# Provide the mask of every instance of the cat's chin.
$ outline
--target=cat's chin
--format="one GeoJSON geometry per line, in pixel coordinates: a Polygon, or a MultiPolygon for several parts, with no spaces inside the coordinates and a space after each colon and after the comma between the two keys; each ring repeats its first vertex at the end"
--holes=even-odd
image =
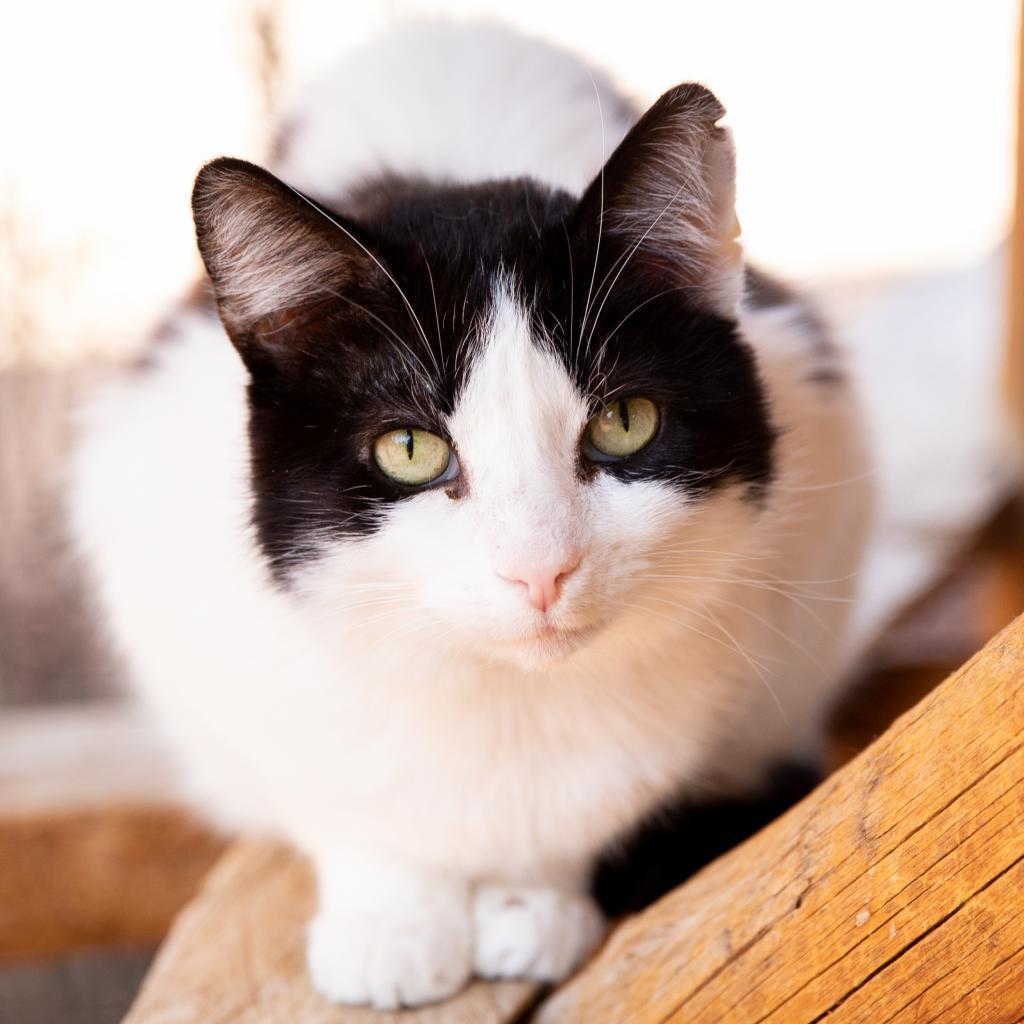
{"type": "Polygon", "coordinates": [[[491,653],[531,670],[542,669],[567,660],[589,641],[597,631],[596,627],[570,629],[566,628],[546,627],[520,637],[500,639],[491,646],[491,653]]]}

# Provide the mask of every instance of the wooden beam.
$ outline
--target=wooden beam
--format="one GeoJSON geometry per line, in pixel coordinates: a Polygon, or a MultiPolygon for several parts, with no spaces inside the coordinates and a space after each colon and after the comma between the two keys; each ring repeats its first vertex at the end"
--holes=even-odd
{"type": "Polygon", "coordinates": [[[793,810],[645,912],[622,925],[587,968],[544,1005],[541,1024],[603,1021],[771,1024],[922,1024],[927,1021],[992,1024],[1024,1019],[1024,617],[1016,621],[881,738],[793,810]]]}
{"type": "MultiPolygon", "coordinates": [[[[539,1011],[544,1024],[684,1021],[688,1024],[812,1024],[827,1018],[829,1023],[1015,1022],[1024,1017],[1024,619],[1017,621],[872,745],[795,809],[641,915],[622,924],[592,963],[539,1011]]],[[[538,991],[528,984],[475,985],[450,1003],[397,1015],[329,1005],[312,992],[304,968],[304,930],[313,908],[313,881],[303,860],[283,846],[250,842],[235,845],[172,932],[126,1024],[153,1024],[174,1019],[249,1024],[302,1020],[303,1024],[364,1024],[397,1020],[431,1024],[501,1024],[522,1019],[538,991]]]]}
{"type": "Polygon", "coordinates": [[[156,944],[163,939],[175,915],[193,897],[224,844],[185,810],[172,806],[118,805],[104,804],[97,807],[27,813],[0,819],[0,957],[36,957],[109,944],[156,944]]]}
{"type": "Polygon", "coordinates": [[[154,1024],[171,1021],[191,1021],[224,1024],[293,1024],[366,1024],[398,1020],[418,1024],[503,1024],[516,1018],[534,999],[538,987],[528,983],[474,984],[448,1003],[397,1014],[331,1005],[312,990],[305,969],[305,930],[314,908],[316,886],[306,861],[286,847],[267,842],[250,841],[237,843],[222,859],[196,900],[178,920],[125,1024],[154,1024]]]}
{"type": "Polygon", "coordinates": [[[1009,308],[1004,380],[1006,397],[1011,420],[1021,441],[1021,456],[1024,457],[1024,4],[1022,10],[1018,41],[1016,181],[1013,228],[1010,241],[1008,293],[1009,308]]]}
{"type": "Polygon", "coordinates": [[[168,763],[150,725],[126,704],[95,704],[27,710],[5,709],[0,720],[0,958],[36,957],[107,944],[155,944],[163,938],[174,916],[193,896],[225,843],[175,802],[168,763]]]}

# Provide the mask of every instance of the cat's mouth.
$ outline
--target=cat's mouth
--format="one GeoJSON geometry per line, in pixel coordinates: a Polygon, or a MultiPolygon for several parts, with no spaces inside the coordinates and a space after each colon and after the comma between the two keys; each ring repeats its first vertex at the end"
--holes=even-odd
{"type": "Polygon", "coordinates": [[[505,639],[500,644],[502,651],[513,659],[522,662],[530,667],[540,667],[565,660],[587,643],[597,631],[597,627],[572,627],[562,626],[549,622],[543,622],[533,629],[518,636],[505,639]]]}
{"type": "Polygon", "coordinates": [[[585,628],[568,628],[546,623],[537,629],[531,639],[542,641],[573,642],[577,643],[582,642],[592,634],[593,630],[585,628]]]}

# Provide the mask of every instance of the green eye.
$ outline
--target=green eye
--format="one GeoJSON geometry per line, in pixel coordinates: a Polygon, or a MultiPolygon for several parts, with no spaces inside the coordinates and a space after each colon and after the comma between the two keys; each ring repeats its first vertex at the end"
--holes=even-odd
{"type": "Polygon", "coordinates": [[[379,437],[373,445],[373,454],[378,467],[389,477],[401,483],[411,486],[423,485],[434,481],[443,475],[452,461],[450,446],[440,437],[427,431],[411,428],[389,432],[379,437]]]}
{"type": "Polygon", "coordinates": [[[586,429],[586,437],[597,452],[612,458],[622,458],[637,453],[650,442],[657,430],[659,422],[658,410],[654,403],[645,398],[630,398],[611,403],[590,420],[586,429]]]}

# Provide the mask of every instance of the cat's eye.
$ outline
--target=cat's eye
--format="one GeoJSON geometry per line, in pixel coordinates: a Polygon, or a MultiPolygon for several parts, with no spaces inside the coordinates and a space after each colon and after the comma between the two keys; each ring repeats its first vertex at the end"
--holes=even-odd
{"type": "Polygon", "coordinates": [[[589,454],[597,458],[618,459],[633,455],[645,447],[653,439],[659,424],[658,406],[646,398],[634,397],[613,402],[606,406],[587,423],[585,438],[594,451],[589,454]]]}
{"type": "Polygon", "coordinates": [[[388,432],[377,439],[373,446],[373,455],[377,465],[389,478],[408,486],[422,486],[436,481],[450,473],[454,460],[449,444],[436,434],[418,428],[407,428],[388,432]]]}

